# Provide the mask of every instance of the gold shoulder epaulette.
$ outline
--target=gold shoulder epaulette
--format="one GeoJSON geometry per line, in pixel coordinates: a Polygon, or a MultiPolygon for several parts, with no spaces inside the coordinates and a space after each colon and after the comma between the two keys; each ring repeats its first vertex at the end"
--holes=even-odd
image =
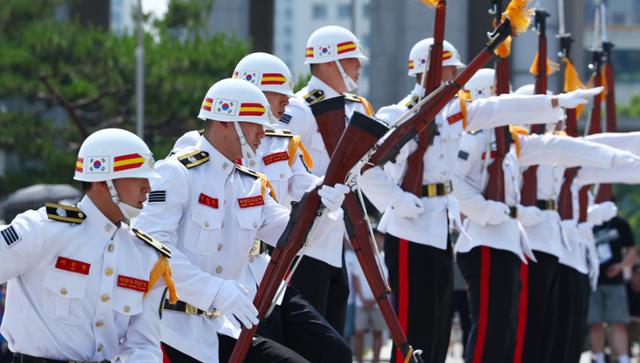
{"type": "Polygon", "coordinates": [[[241,165],[236,164],[235,166],[237,170],[245,174],[256,178],[260,178],[260,175],[256,172],[251,169],[248,168],[241,165]]]}
{"type": "Polygon", "coordinates": [[[143,232],[135,228],[131,228],[133,232],[136,237],[155,249],[160,253],[165,256],[169,258],[171,257],[171,249],[167,246],[160,242],[143,232]]]}
{"type": "Polygon", "coordinates": [[[265,135],[267,136],[282,137],[286,137],[290,138],[294,136],[294,135],[291,131],[287,130],[265,130],[265,135]]]}
{"type": "Polygon", "coordinates": [[[306,95],[304,97],[305,101],[311,105],[312,105],[323,100],[324,100],[325,96],[324,91],[316,89],[310,92],[306,95]]]}
{"type": "Polygon", "coordinates": [[[79,208],[67,205],[60,204],[54,203],[45,203],[47,215],[49,219],[64,222],[75,224],[82,224],[86,216],[79,208]]]}
{"type": "Polygon", "coordinates": [[[346,93],[346,91],[343,95],[345,99],[345,101],[355,102],[362,103],[362,99],[358,95],[350,93],[346,93]]]}
{"type": "Polygon", "coordinates": [[[417,104],[420,99],[418,96],[413,96],[410,100],[405,103],[405,107],[409,108],[407,109],[412,109],[417,104]]]}
{"type": "Polygon", "coordinates": [[[203,164],[209,161],[209,154],[204,151],[197,150],[192,152],[178,157],[178,161],[184,165],[188,169],[190,169],[203,164]]]}

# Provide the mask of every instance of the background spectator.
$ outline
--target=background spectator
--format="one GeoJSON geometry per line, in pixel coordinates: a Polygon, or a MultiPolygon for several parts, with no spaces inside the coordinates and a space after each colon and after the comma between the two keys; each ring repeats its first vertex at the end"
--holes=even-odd
{"type": "Polygon", "coordinates": [[[625,267],[632,266],[636,260],[636,249],[631,228],[625,219],[616,216],[603,224],[594,228],[594,233],[600,264],[600,272],[597,290],[592,292],[589,303],[588,322],[590,326],[590,337],[595,363],[604,363],[605,323],[609,327],[611,335],[609,340],[613,354],[620,363],[629,363],[627,325],[629,321],[629,310],[627,298],[627,291],[625,287],[622,273],[625,267]]]}

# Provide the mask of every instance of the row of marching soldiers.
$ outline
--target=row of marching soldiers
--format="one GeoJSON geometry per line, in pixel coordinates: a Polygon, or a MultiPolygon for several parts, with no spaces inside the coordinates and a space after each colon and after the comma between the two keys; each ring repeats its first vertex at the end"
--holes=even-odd
{"type": "MultiPolygon", "coordinates": [[[[564,168],[580,167],[571,189],[595,183],[634,183],[638,178],[640,135],[607,133],[583,137],[569,137],[561,131],[566,109],[575,109],[601,93],[600,88],[536,96],[528,86],[508,95],[494,96],[494,71],[482,68],[438,114],[429,139],[412,138],[392,161],[357,174],[346,184],[324,185],[333,146],[319,130],[315,115],[333,99],[344,97],[344,119],[329,127],[339,131],[362,115],[374,116],[374,111],[365,98],[355,95],[364,54],[358,38],[344,28],[329,25],[310,34],[304,55],[312,75],[308,85],[294,95],[292,74],[283,62],[271,54],[253,53],[241,59],[230,78],[215,82],[205,95],[198,114],[205,128],[180,136],[169,156],[156,163],[147,145],[132,133],[118,129],[97,130],[84,141],[77,156],[74,179],[81,182],[86,194],[76,207],[54,203],[18,216],[0,232],[0,282],[8,281],[6,309],[1,329],[17,362],[97,362],[115,360],[137,362],[227,362],[243,329],[258,329],[246,354],[246,362],[351,362],[352,352],[342,335],[349,289],[344,261],[345,225],[342,204],[348,194],[359,190],[383,215],[377,229],[385,235],[385,259],[397,320],[414,348],[406,357],[394,350],[394,362],[444,362],[449,344],[453,264],[457,263],[466,281],[472,325],[465,356],[465,362],[577,362],[581,350],[589,287],[599,264],[594,259],[590,220],[561,219],[556,210],[564,168]],[[259,316],[253,300],[271,260],[270,251],[297,215],[288,209],[316,187],[323,206],[298,258],[268,316],[259,316]],[[522,169],[538,164],[537,206],[519,205],[522,169]],[[505,202],[489,200],[482,195],[488,184],[488,170],[494,162],[502,162],[505,202]],[[498,158],[493,128],[508,126],[513,140],[506,155],[498,158]],[[419,195],[402,189],[404,174],[418,165],[422,186],[419,195]],[[526,128],[532,124],[547,124],[545,135],[529,135],[526,128]],[[453,229],[460,231],[458,241],[449,240],[453,229]]],[[[374,117],[390,126],[399,125],[424,95],[422,80],[426,73],[432,39],[419,41],[410,52],[408,74],[417,84],[403,100],[378,110],[374,117]]],[[[457,50],[445,41],[441,82],[452,80],[464,66],[457,50]]],[[[602,216],[610,206],[593,205],[588,212],[602,216]]]]}

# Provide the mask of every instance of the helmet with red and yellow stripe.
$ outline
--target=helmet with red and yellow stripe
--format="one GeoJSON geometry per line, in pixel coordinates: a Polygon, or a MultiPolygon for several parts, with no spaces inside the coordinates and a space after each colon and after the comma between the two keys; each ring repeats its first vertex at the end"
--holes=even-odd
{"type": "Polygon", "coordinates": [[[248,55],[241,59],[234,69],[233,78],[243,79],[255,85],[263,91],[273,92],[282,94],[293,97],[293,93],[294,81],[290,70],[286,64],[276,56],[267,53],[257,52],[248,55]]]}

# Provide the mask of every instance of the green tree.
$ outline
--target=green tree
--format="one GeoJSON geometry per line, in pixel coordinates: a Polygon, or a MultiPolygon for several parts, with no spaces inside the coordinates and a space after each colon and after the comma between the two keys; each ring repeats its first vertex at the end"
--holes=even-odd
{"type": "MultiPolygon", "coordinates": [[[[70,182],[77,150],[84,137],[95,130],[108,127],[117,127],[134,130],[135,115],[134,94],[135,64],[134,59],[135,35],[118,35],[92,27],[84,27],[74,20],[59,20],[62,0],[4,0],[0,10],[0,127],[0,149],[8,152],[11,168],[0,180],[0,199],[10,191],[39,182],[70,182]]],[[[185,9],[156,24],[159,31],[145,36],[145,138],[158,158],[164,157],[175,139],[185,131],[199,126],[196,116],[205,91],[216,81],[230,76],[235,64],[248,50],[248,44],[221,34],[205,37],[194,30],[202,25],[211,7],[211,0],[172,0],[169,9],[185,9]],[[191,33],[187,38],[175,36],[170,30],[174,27],[183,27],[191,33]]]]}

